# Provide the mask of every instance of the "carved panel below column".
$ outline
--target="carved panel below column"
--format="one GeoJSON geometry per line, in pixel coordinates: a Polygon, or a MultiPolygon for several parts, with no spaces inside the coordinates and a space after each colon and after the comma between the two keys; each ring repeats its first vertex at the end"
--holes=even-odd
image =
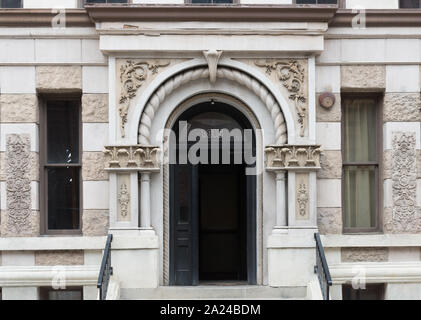
{"type": "Polygon", "coordinates": [[[118,180],[118,208],[117,221],[131,221],[130,204],[130,175],[128,174],[121,174],[123,175],[118,175],[117,182],[118,180]]]}
{"type": "Polygon", "coordinates": [[[309,177],[307,173],[297,173],[296,176],[296,220],[309,220],[309,177]]]}

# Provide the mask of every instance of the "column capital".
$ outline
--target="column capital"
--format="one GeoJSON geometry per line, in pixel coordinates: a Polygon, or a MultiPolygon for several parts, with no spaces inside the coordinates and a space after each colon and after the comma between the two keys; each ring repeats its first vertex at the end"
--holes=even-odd
{"type": "Polygon", "coordinates": [[[322,152],[320,145],[268,145],[265,149],[265,160],[266,170],[269,171],[279,172],[287,170],[288,171],[314,171],[320,169],[320,155],[322,152]]]}
{"type": "Polygon", "coordinates": [[[104,152],[106,159],[106,171],[125,172],[132,172],[134,171],[151,173],[160,171],[159,160],[159,155],[161,151],[158,146],[146,145],[115,145],[113,146],[106,146],[104,152]]]}

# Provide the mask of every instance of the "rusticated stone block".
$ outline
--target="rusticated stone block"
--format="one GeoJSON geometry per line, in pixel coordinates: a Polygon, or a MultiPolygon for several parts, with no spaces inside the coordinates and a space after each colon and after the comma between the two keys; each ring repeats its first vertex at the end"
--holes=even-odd
{"type": "Polygon", "coordinates": [[[321,154],[320,161],[321,169],[317,173],[317,177],[321,179],[325,179],[334,178],[341,179],[342,175],[342,158],[341,151],[323,151],[321,154]]]}
{"type": "Polygon", "coordinates": [[[19,232],[15,229],[10,227],[9,217],[6,211],[1,211],[1,216],[0,223],[1,221],[0,230],[0,235],[3,237],[35,237],[40,235],[40,212],[38,211],[32,210],[28,217],[27,216],[26,222],[24,228],[20,229],[19,232]]]}
{"type": "Polygon", "coordinates": [[[420,93],[386,93],[384,98],[383,119],[385,122],[402,121],[410,122],[413,121],[421,121],[421,97],[420,93]]]}
{"type": "Polygon", "coordinates": [[[82,250],[72,250],[68,251],[60,250],[55,250],[51,251],[35,251],[35,265],[40,266],[75,265],[84,265],[84,256],[82,250]]]}
{"type": "Polygon", "coordinates": [[[108,173],[104,170],[105,166],[105,156],[103,152],[83,152],[82,167],[82,179],[86,181],[93,180],[108,180],[108,173]]]}
{"type": "Polygon", "coordinates": [[[421,178],[421,150],[417,150],[417,177],[420,178],[421,178]]]}
{"type": "Polygon", "coordinates": [[[36,69],[36,87],[38,91],[43,91],[45,92],[62,90],[61,91],[82,91],[82,68],[79,66],[38,66],[36,69]]]}
{"type": "Polygon", "coordinates": [[[341,120],[341,98],[340,94],[334,94],[335,96],[335,103],[332,107],[327,109],[321,106],[320,107],[319,98],[320,94],[316,94],[316,121],[319,122],[340,122],[341,120]]]}
{"type": "Polygon", "coordinates": [[[108,122],[108,94],[84,94],[82,97],[82,122],[108,122]]]}
{"type": "Polygon", "coordinates": [[[84,210],[82,219],[83,221],[83,236],[102,236],[107,235],[109,227],[109,210],[84,210]]]}
{"type": "Polygon", "coordinates": [[[385,234],[397,234],[401,233],[410,234],[417,234],[421,233],[421,208],[416,208],[414,217],[412,217],[410,224],[405,221],[400,220],[396,219],[393,219],[393,208],[384,208],[383,211],[384,230],[383,230],[385,234]]]}
{"type": "Polygon", "coordinates": [[[341,66],[341,87],[351,89],[382,89],[386,87],[385,66],[375,65],[354,65],[350,66],[341,66]]]}
{"type": "Polygon", "coordinates": [[[318,226],[320,234],[342,234],[342,212],[341,208],[317,208],[317,218],[318,226]]]}
{"type": "Polygon", "coordinates": [[[351,248],[341,248],[341,261],[344,262],[388,262],[388,248],[382,247],[375,248],[361,247],[355,247],[351,248]]]}
{"type": "Polygon", "coordinates": [[[5,181],[6,179],[6,156],[5,152],[0,152],[0,181],[5,181]]]}
{"type": "Polygon", "coordinates": [[[37,96],[32,94],[2,94],[0,97],[0,121],[4,123],[23,122],[37,123],[39,118],[37,96]]]}

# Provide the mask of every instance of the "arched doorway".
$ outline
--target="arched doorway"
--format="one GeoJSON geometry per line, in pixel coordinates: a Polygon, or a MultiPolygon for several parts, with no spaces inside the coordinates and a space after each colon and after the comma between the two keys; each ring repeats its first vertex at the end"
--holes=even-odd
{"type": "Polygon", "coordinates": [[[193,285],[224,282],[256,284],[256,177],[251,169],[255,167],[256,140],[252,125],[242,112],[230,105],[210,99],[189,108],[179,116],[172,128],[173,132],[170,139],[170,177],[170,285],[193,285]]]}

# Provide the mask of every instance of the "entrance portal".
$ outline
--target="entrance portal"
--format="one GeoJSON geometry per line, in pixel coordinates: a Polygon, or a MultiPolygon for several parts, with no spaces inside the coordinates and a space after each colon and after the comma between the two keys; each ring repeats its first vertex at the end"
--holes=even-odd
{"type": "Polygon", "coordinates": [[[235,108],[224,103],[211,101],[193,106],[180,116],[172,129],[175,134],[170,139],[170,285],[195,285],[208,281],[228,281],[256,283],[256,178],[254,174],[247,174],[255,165],[255,136],[250,123],[246,117],[235,108]]]}

